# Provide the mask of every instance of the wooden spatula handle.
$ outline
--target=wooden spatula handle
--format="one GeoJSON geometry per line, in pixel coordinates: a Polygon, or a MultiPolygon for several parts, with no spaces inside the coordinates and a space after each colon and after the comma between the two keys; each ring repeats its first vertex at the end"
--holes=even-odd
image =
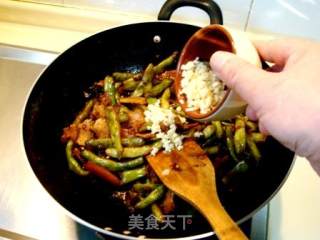
{"type": "Polygon", "coordinates": [[[210,203],[204,204],[201,211],[203,214],[207,219],[212,227],[215,231],[217,235],[220,240],[243,240],[248,239],[247,237],[238,226],[227,213],[223,206],[221,204],[219,200],[220,199],[212,199],[211,198],[210,203]]]}

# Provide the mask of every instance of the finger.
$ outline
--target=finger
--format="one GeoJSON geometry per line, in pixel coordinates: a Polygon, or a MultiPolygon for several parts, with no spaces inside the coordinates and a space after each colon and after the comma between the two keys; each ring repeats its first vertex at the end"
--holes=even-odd
{"type": "Polygon", "coordinates": [[[260,106],[265,101],[264,98],[266,92],[271,92],[275,79],[271,77],[272,73],[267,72],[243,60],[231,53],[218,51],[211,56],[210,64],[213,70],[221,80],[225,82],[226,85],[235,91],[250,105],[255,109],[260,106]]]}
{"type": "Polygon", "coordinates": [[[246,109],[246,115],[250,120],[257,121],[258,119],[258,118],[255,111],[253,109],[249,104],[246,109]]]}
{"type": "Polygon", "coordinates": [[[259,125],[259,131],[265,135],[270,135],[268,130],[267,129],[260,120],[259,125]]]}
{"type": "Polygon", "coordinates": [[[253,42],[260,56],[264,61],[268,61],[276,64],[282,66],[284,66],[292,53],[294,49],[292,46],[294,43],[291,41],[287,39],[278,39],[280,40],[262,41],[255,41],[253,42]]]}

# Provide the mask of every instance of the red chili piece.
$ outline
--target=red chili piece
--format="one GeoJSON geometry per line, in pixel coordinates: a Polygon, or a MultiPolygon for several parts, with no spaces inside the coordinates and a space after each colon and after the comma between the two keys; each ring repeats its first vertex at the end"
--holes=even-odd
{"type": "Polygon", "coordinates": [[[111,184],[115,186],[119,186],[121,185],[121,181],[118,177],[108,170],[107,169],[92,162],[89,161],[84,164],[84,168],[88,171],[97,176],[103,179],[111,184]]]}

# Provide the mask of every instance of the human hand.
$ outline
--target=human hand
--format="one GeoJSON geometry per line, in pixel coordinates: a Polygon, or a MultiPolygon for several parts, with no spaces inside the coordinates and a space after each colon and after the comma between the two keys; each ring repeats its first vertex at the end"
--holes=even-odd
{"type": "Polygon", "coordinates": [[[274,64],[269,71],[262,70],[244,61],[233,54],[219,51],[212,55],[210,62],[212,68],[219,78],[223,80],[227,86],[233,89],[249,104],[246,113],[249,118],[255,120],[259,120],[259,126],[261,131],[270,134],[284,145],[298,154],[307,158],[315,170],[320,176],[320,98],[320,44],[312,41],[291,39],[283,39],[264,42],[256,42],[255,45],[262,59],[274,64]]]}

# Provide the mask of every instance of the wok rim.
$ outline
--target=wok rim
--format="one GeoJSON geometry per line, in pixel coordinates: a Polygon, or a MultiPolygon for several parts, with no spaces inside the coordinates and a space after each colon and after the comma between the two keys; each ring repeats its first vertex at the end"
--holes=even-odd
{"type": "MultiPolygon", "coordinates": [[[[150,24],[155,23],[162,23],[179,25],[183,25],[193,27],[201,28],[201,26],[194,25],[186,23],[175,22],[164,20],[157,20],[153,21],[149,21],[133,23],[118,25],[108,28],[102,30],[94,33],[73,44],[67,48],[57,55],[51,63],[44,67],[35,80],[31,86],[28,92],[23,106],[23,110],[22,119],[20,127],[21,131],[21,135],[25,156],[27,159],[28,165],[37,181],[43,189],[50,197],[57,206],[62,209],[65,214],[77,223],[81,224],[99,233],[105,234],[105,235],[118,238],[119,239],[137,239],[138,237],[131,236],[124,234],[115,232],[111,230],[106,230],[84,220],[73,213],[65,207],[58,201],[54,197],[46,188],[37,176],[35,171],[32,166],[28,156],[24,136],[24,125],[27,107],[32,93],[39,81],[43,74],[67,51],[79,44],[94,36],[98,35],[106,31],[124,27],[128,27],[138,25],[150,24]]],[[[266,205],[277,194],[284,184],[289,176],[296,161],[297,156],[294,154],[292,161],[288,169],[286,174],[278,186],[268,198],[256,208],[238,221],[236,221],[237,225],[241,224],[249,219],[266,205]]],[[[142,239],[159,240],[169,239],[184,240],[200,239],[208,237],[215,235],[214,231],[208,232],[191,236],[175,238],[149,238],[147,237],[142,239]]]]}

